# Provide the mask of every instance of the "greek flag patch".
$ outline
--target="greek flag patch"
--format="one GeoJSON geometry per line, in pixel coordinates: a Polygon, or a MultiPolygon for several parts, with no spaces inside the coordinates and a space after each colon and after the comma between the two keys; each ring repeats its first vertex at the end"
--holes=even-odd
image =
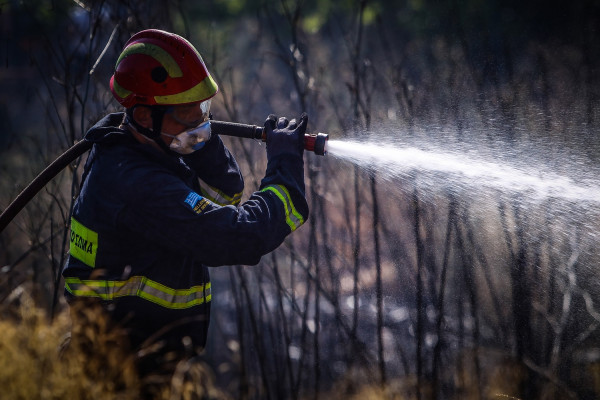
{"type": "Polygon", "coordinates": [[[183,203],[190,207],[191,210],[197,214],[202,213],[209,203],[206,199],[197,193],[193,191],[189,193],[183,203]]]}

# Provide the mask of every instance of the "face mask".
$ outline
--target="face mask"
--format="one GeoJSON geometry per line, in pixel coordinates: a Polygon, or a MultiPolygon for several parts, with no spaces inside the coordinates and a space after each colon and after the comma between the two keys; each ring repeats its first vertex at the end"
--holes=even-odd
{"type": "Polygon", "coordinates": [[[186,130],[177,135],[172,135],[165,133],[160,133],[163,135],[173,138],[173,139],[169,146],[170,149],[182,155],[190,154],[202,148],[211,137],[211,132],[210,121],[205,121],[196,127],[191,129],[186,130]]]}

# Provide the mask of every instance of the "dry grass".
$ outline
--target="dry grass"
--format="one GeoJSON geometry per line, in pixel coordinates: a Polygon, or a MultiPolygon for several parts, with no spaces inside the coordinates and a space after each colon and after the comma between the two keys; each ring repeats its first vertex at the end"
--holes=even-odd
{"type": "MultiPolygon", "coordinates": [[[[132,353],[128,349],[126,337],[123,332],[111,325],[98,308],[89,304],[75,309],[70,313],[66,311],[60,313],[50,322],[45,311],[38,307],[28,294],[34,292],[31,286],[25,289],[22,285],[18,296],[10,295],[0,307],[0,383],[2,399],[193,399],[225,399],[230,397],[215,386],[215,378],[209,367],[195,359],[176,360],[170,374],[156,373],[140,378],[136,366],[141,353],[132,353]]],[[[537,399],[576,398],[575,394],[553,376],[544,371],[518,363],[506,353],[480,348],[478,353],[482,363],[480,382],[470,360],[476,355],[466,351],[456,365],[447,365],[449,371],[454,377],[454,385],[448,398],[465,400],[470,399],[519,399],[519,387],[533,377],[545,380],[537,399]]],[[[330,399],[381,399],[412,400],[416,398],[417,379],[414,375],[390,378],[384,387],[373,383],[377,378],[360,368],[351,368],[346,375],[333,384],[328,392],[321,393],[320,397],[330,399]]],[[[586,370],[579,383],[587,388],[590,395],[600,393],[600,363],[596,361],[578,367],[586,370]]],[[[422,399],[432,398],[432,382],[423,381],[421,388],[422,399]]],[[[313,396],[308,389],[306,398],[313,396]]]]}
{"type": "Polygon", "coordinates": [[[119,330],[112,327],[106,318],[93,307],[77,309],[75,313],[62,312],[50,322],[43,310],[36,306],[29,296],[21,295],[18,300],[9,305],[3,304],[0,325],[0,386],[2,390],[2,399],[154,399],[223,399],[227,397],[214,386],[214,378],[210,370],[202,363],[192,360],[182,360],[176,363],[175,371],[169,376],[155,375],[139,378],[136,366],[137,355],[128,351],[126,338],[119,330]],[[73,324],[73,331],[70,335],[73,318],[84,319],[87,324],[73,324]]]}

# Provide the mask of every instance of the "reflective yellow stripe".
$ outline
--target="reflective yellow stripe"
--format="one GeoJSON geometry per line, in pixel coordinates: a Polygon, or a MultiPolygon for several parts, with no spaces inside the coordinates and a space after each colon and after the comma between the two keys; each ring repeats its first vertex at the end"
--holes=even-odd
{"type": "Polygon", "coordinates": [[[156,96],[154,98],[157,104],[165,104],[169,105],[190,103],[205,100],[212,97],[217,91],[218,87],[213,78],[209,75],[192,88],[182,92],[170,95],[156,96]]]}
{"type": "Polygon", "coordinates": [[[119,85],[116,79],[114,79],[113,82],[113,88],[116,93],[119,97],[123,99],[130,95],[132,92],[126,89],[119,85]]]}
{"type": "Polygon", "coordinates": [[[231,197],[227,195],[223,192],[218,189],[213,187],[198,179],[201,189],[201,194],[206,198],[217,204],[222,206],[227,205],[236,205],[240,203],[242,195],[242,192],[238,193],[231,197]]]}
{"type": "Polygon", "coordinates": [[[206,303],[211,301],[211,286],[210,282],[204,285],[194,286],[188,289],[174,289],[166,286],[142,276],[135,276],[125,281],[87,280],[80,280],[79,278],[69,277],[65,278],[65,287],[68,292],[75,296],[84,297],[96,297],[105,300],[113,300],[120,297],[131,296],[136,296],[144,299],[169,309],[183,309],[206,303]]]}
{"type": "Polygon", "coordinates": [[[271,185],[266,187],[261,190],[262,192],[266,191],[270,191],[274,193],[282,202],[284,206],[286,215],[286,222],[292,231],[296,230],[300,226],[305,222],[301,214],[298,213],[294,206],[289,193],[287,189],[282,185],[271,185]]]}
{"type": "Polygon", "coordinates": [[[134,44],[127,46],[121,54],[116,63],[116,67],[126,57],[133,54],[142,54],[147,55],[157,60],[165,69],[170,77],[175,78],[183,76],[183,74],[178,64],[168,52],[156,45],[149,43],[134,43],[134,44]]]}

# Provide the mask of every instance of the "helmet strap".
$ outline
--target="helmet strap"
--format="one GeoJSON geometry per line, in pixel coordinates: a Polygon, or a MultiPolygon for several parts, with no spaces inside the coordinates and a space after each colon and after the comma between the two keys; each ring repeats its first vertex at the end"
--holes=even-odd
{"type": "Polygon", "coordinates": [[[134,105],[133,107],[126,109],[127,122],[132,124],[138,132],[152,140],[156,143],[168,154],[173,154],[173,153],[160,137],[162,129],[162,123],[168,107],[160,106],[147,106],[151,109],[152,129],[147,128],[141,125],[134,119],[133,115],[134,109],[139,105],[134,105]]]}

